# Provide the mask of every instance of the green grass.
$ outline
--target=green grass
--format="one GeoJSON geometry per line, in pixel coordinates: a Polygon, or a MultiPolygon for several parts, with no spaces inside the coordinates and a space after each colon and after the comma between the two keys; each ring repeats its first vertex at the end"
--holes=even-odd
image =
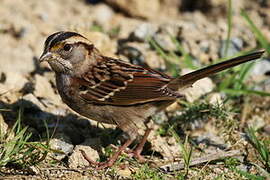
{"type": "MultiPolygon", "coordinates": [[[[232,96],[235,96],[253,94],[263,96],[270,96],[270,93],[262,91],[253,90],[252,87],[248,86],[244,83],[247,78],[248,80],[249,72],[253,66],[254,66],[255,62],[250,62],[252,63],[247,63],[242,65],[238,67],[233,68],[232,72],[234,72],[225,76],[225,73],[221,73],[221,78],[219,79],[225,79],[218,85],[218,89],[232,96]]],[[[243,9],[241,13],[241,14],[248,24],[250,29],[251,29],[260,45],[263,49],[265,49],[268,54],[270,54],[270,43],[268,42],[266,38],[263,34],[256,26],[245,11],[243,9]]],[[[231,19],[228,14],[228,30],[230,33],[231,29],[231,19]]],[[[229,42],[229,34],[228,32],[227,42],[229,42]]],[[[230,1],[229,4],[231,3],[230,1]]]]}
{"type": "Polygon", "coordinates": [[[192,146],[189,145],[188,136],[186,136],[184,143],[182,143],[179,136],[173,129],[174,128],[170,128],[170,132],[176,140],[180,147],[180,149],[182,156],[184,160],[184,170],[185,168],[184,178],[187,178],[188,177],[190,165],[191,159],[192,154],[193,150],[192,146]]]}
{"type": "Polygon", "coordinates": [[[231,36],[232,24],[232,1],[230,0],[228,0],[228,9],[227,20],[227,24],[228,28],[226,42],[225,48],[223,53],[225,57],[227,56],[229,47],[230,45],[231,36]]]}
{"type": "Polygon", "coordinates": [[[145,164],[143,165],[136,171],[134,172],[136,173],[132,174],[132,179],[137,180],[150,180],[148,179],[155,180],[161,180],[165,179],[167,175],[163,173],[157,169],[149,167],[149,165],[145,164]]]}
{"type": "Polygon", "coordinates": [[[109,38],[114,38],[118,36],[120,32],[121,29],[120,26],[113,27],[107,31],[105,31],[103,27],[100,25],[95,23],[90,27],[90,31],[99,32],[101,32],[109,35],[111,37],[109,38]]]}
{"type": "Polygon", "coordinates": [[[180,115],[177,115],[172,118],[169,122],[172,126],[177,126],[178,124],[183,125],[183,121],[185,123],[191,123],[195,121],[196,120],[203,120],[211,118],[217,118],[223,120],[224,120],[228,117],[228,113],[226,108],[222,105],[217,104],[215,105],[203,102],[197,102],[193,103],[188,103],[182,104],[185,108],[182,110],[180,115]]]}
{"type": "MultiPolygon", "coordinates": [[[[217,83],[217,90],[224,92],[230,96],[234,97],[236,96],[247,95],[252,94],[262,96],[270,96],[270,93],[262,91],[255,90],[251,89],[254,87],[246,85],[246,80],[248,79],[250,70],[251,70],[255,63],[256,62],[250,62],[230,69],[226,71],[222,72],[218,74],[218,79],[223,80],[217,83]]],[[[184,50],[180,43],[175,37],[171,36],[172,42],[177,46],[177,51],[181,53],[183,57],[179,57],[174,51],[165,52],[159,44],[152,38],[148,38],[148,42],[161,57],[165,60],[168,71],[173,77],[179,76],[180,68],[199,69],[194,64],[191,55],[184,50]]],[[[238,56],[244,55],[249,53],[253,51],[244,51],[239,53],[232,57],[218,59],[217,62],[232,58],[238,56]]],[[[229,46],[230,36],[229,33],[226,42],[226,48],[230,47],[229,46]]],[[[231,25],[228,25],[228,30],[231,31],[231,25]]],[[[232,22],[229,19],[228,22],[232,22]]]]}
{"type": "Polygon", "coordinates": [[[241,163],[238,159],[234,158],[226,158],[224,162],[226,167],[231,171],[236,173],[240,175],[241,177],[246,178],[252,180],[262,180],[266,179],[265,177],[257,175],[252,174],[246,171],[240,170],[237,166],[241,164],[241,163]]]}
{"type": "Polygon", "coordinates": [[[0,169],[1,167],[10,166],[14,166],[22,168],[26,168],[30,166],[36,165],[45,160],[49,150],[48,142],[44,144],[43,144],[39,142],[29,142],[30,137],[31,139],[32,134],[27,132],[28,127],[23,127],[21,122],[22,120],[22,113],[23,112],[19,111],[17,120],[16,121],[12,128],[5,134],[2,131],[0,134],[0,169]]]}
{"type": "Polygon", "coordinates": [[[267,41],[267,39],[259,29],[260,28],[257,28],[253,21],[251,19],[246,12],[247,11],[242,10],[241,14],[246,21],[250,29],[251,29],[255,36],[258,42],[260,43],[261,47],[265,49],[268,54],[269,56],[270,54],[270,42],[267,41]]]}
{"type": "MultiPolygon", "coordinates": [[[[242,65],[238,67],[236,67],[231,70],[232,74],[226,73],[221,73],[221,78],[219,79],[225,79],[218,85],[218,89],[232,96],[235,96],[253,94],[263,96],[270,96],[270,93],[262,91],[253,90],[252,87],[246,85],[245,80],[248,79],[249,73],[252,67],[254,66],[255,62],[250,62],[252,63],[247,63],[242,65]]],[[[243,10],[242,10],[241,14],[254,34],[261,47],[266,50],[267,53],[270,54],[270,44],[267,40],[265,36],[263,34],[250,18],[247,13],[243,10]]],[[[228,34],[226,42],[229,42],[231,27],[231,10],[229,10],[228,21],[228,34]]],[[[229,9],[231,9],[230,4],[231,4],[231,0],[227,0],[229,1],[229,9]]],[[[227,43],[226,48],[227,50],[228,45],[227,43]]],[[[241,53],[241,55],[242,55],[246,53],[241,53]]]]}
{"type": "Polygon", "coordinates": [[[150,45],[165,61],[166,66],[169,73],[174,77],[180,76],[179,75],[180,71],[180,67],[183,68],[187,68],[194,69],[198,68],[194,65],[193,58],[189,55],[191,54],[187,53],[181,45],[179,41],[173,36],[169,34],[167,35],[170,36],[171,40],[175,45],[176,46],[176,50],[175,51],[171,50],[167,52],[151,37],[148,37],[147,39],[150,45]],[[179,53],[183,56],[180,57],[176,54],[179,53]]]}
{"type": "Polygon", "coordinates": [[[254,128],[249,127],[248,129],[247,127],[246,133],[249,141],[253,147],[254,147],[258,154],[258,157],[261,162],[268,173],[270,179],[270,148],[269,150],[270,145],[270,141],[263,140],[259,140],[259,139],[255,134],[256,132],[254,128]]]}
{"type": "MultiPolygon", "coordinates": [[[[226,93],[229,99],[234,100],[232,97],[236,97],[247,95],[270,96],[269,92],[254,90],[254,85],[247,84],[247,81],[250,75],[250,70],[252,69],[256,62],[250,62],[230,69],[217,75],[217,90],[226,93]]],[[[179,126],[183,127],[183,121],[186,124],[196,120],[206,119],[212,117],[225,120],[228,118],[228,111],[223,108],[224,107],[213,106],[206,103],[198,103],[192,104],[181,102],[185,108],[181,111],[181,115],[178,115],[169,120],[169,123],[162,126],[157,132],[162,136],[168,135],[168,130],[179,126]]],[[[257,180],[270,179],[269,170],[269,141],[263,140],[259,140],[255,133],[255,131],[249,128],[246,132],[250,142],[256,150],[259,159],[262,165],[258,165],[252,162],[251,163],[261,174],[254,174],[250,172],[241,170],[237,167],[241,162],[232,158],[225,159],[225,165],[230,171],[243,178],[257,180]]],[[[174,37],[171,37],[172,41],[176,46],[179,53],[171,52],[166,52],[157,42],[152,39],[148,41],[153,48],[165,61],[169,72],[175,76],[179,75],[179,66],[183,68],[197,69],[198,67],[194,66],[192,56],[185,51],[178,40],[174,37]],[[180,57],[176,54],[181,54],[181,57],[180,57]]],[[[247,23],[248,26],[251,30],[259,43],[257,49],[264,48],[269,56],[270,54],[270,44],[260,30],[253,22],[244,10],[241,14],[247,23]]],[[[232,58],[233,57],[227,57],[228,51],[230,44],[232,28],[232,20],[233,16],[232,11],[232,1],[228,0],[227,29],[226,45],[223,54],[225,56],[217,60],[217,62],[232,58]]],[[[183,178],[185,178],[189,171],[189,166],[192,150],[188,148],[185,144],[180,143],[182,155],[186,166],[183,178]]],[[[234,57],[244,55],[255,51],[251,49],[246,51],[242,51],[234,55],[234,57]]],[[[179,136],[175,133],[171,132],[174,138],[179,142],[179,136]]],[[[215,179],[224,179],[224,177],[218,177],[215,179]]],[[[235,129],[240,130],[236,126],[235,129]]]]}

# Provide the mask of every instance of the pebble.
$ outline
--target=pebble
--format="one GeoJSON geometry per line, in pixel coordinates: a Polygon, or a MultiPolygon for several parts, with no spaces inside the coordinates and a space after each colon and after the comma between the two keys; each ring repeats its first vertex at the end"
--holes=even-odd
{"type": "Polygon", "coordinates": [[[252,68],[250,72],[251,75],[256,76],[260,75],[264,75],[268,73],[270,73],[270,59],[267,59],[263,58],[263,59],[256,61],[255,65],[252,68]]]}
{"type": "Polygon", "coordinates": [[[266,124],[268,125],[265,125],[263,128],[264,132],[268,134],[269,136],[270,134],[270,125],[266,124]]]}
{"type": "Polygon", "coordinates": [[[138,49],[134,47],[128,45],[124,45],[120,47],[117,54],[119,54],[123,55],[128,58],[131,63],[136,65],[145,66],[145,59],[141,51],[138,49]]]}
{"type": "MultiPolygon", "coordinates": [[[[207,77],[208,78],[204,78],[197,81],[192,85],[192,87],[182,90],[181,89],[181,93],[183,93],[185,95],[188,102],[193,102],[198,99],[202,96],[214,90],[215,85],[211,79],[207,77]]],[[[187,70],[182,70],[185,71],[187,70]]]]}
{"type": "Polygon", "coordinates": [[[114,14],[113,10],[108,6],[104,4],[99,4],[95,6],[93,14],[95,19],[98,24],[104,26],[104,25],[108,25],[112,18],[114,14]]]}
{"type": "Polygon", "coordinates": [[[243,48],[244,42],[241,38],[235,37],[233,37],[229,42],[229,46],[227,52],[227,54],[225,54],[227,41],[225,40],[221,41],[221,47],[219,51],[220,56],[223,57],[230,57],[235,55],[236,53],[240,52],[243,48]]]}
{"type": "Polygon", "coordinates": [[[124,168],[126,169],[118,169],[117,172],[118,175],[124,178],[129,179],[131,178],[131,174],[132,174],[129,168],[124,168]]]}
{"type": "Polygon", "coordinates": [[[53,89],[51,84],[47,78],[38,74],[36,74],[35,77],[35,86],[34,95],[37,97],[47,99],[57,105],[62,104],[62,102],[59,95],[55,93],[54,89],[53,89]]]}
{"type": "Polygon", "coordinates": [[[86,167],[90,165],[88,161],[86,160],[85,159],[81,153],[80,149],[81,150],[83,150],[90,159],[91,157],[91,160],[95,161],[99,160],[99,153],[88,144],[92,142],[88,139],[83,143],[79,145],[78,145],[74,148],[73,152],[69,158],[68,162],[68,166],[71,168],[86,167]]]}
{"type": "Polygon", "coordinates": [[[142,42],[147,40],[147,38],[154,36],[154,35],[157,31],[158,30],[157,26],[152,25],[154,24],[147,23],[143,23],[139,25],[138,25],[136,29],[134,30],[130,36],[131,39],[142,42]]]}
{"type": "Polygon", "coordinates": [[[158,152],[162,155],[164,159],[169,160],[171,160],[177,157],[181,156],[180,146],[179,145],[176,141],[175,138],[171,138],[170,142],[169,140],[168,142],[168,137],[162,137],[156,134],[156,132],[152,131],[151,131],[149,136],[148,139],[148,140],[151,144],[152,145],[151,148],[153,151],[158,152]]]}
{"type": "Polygon", "coordinates": [[[26,100],[24,101],[22,101],[22,106],[25,108],[33,108],[37,107],[41,110],[46,110],[46,107],[42,104],[38,98],[31,93],[28,94],[22,97],[23,100],[26,100]]]}
{"type": "Polygon", "coordinates": [[[73,146],[69,138],[69,137],[64,134],[57,134],[57,137],[59,138],[54,138],[50,140],[50,148],[52,149],[61,151],[63,153],[52,152],[52,154],[51,154],[55,159],[60,160],[64,159],[65,157],[73,151],[74,145],[73,146]]]}
{"type": "Polygon", "coordinates": [[[160,124],[164,123],[168,121],[168,118],[164,111],[160,111],[162,112],[159,112],[154,115],[153,115],[152,119],[155,123],[160,124]]]}
{"type": "Polygon", "coordinates": [[[155,40],[158,45],[164,50],[167,51],[175,51],[176,49],[176,44],[174,43],[173,42],[171,38],[168,34],[164,33],[158,33],[153,36],[153,40],[155,40]]]}
{"type": "Polygon", "coordinates": [[[124,13],[129,15],[133,17],[150,18],[155,18],[158,13],[159,13],[160,7],[160,1],[154,0],[146,0],[148,1],[142,0],[127,0],[129,1],[123,0],[107,0],[105,1],[118,9],[124,13]]]}
{"type": "Polygon", "coordinates": [[[116,51],[117,53],[117,48],[116,41],[112,40],[107,34],[100,32],[93,32],[85,31],[81,33],[86,37],[92,42],[93,42],[95,46],[102,54],[103,55],[111,57],[115,57],[116,51]]]}
{"type": "Polygon", "coordinates": [[[255,129],[256,130],[260,129],[265,127],[266,123],[263,117],[258,115],[254,115],[249,122],[250,122],[249,125],[251,127],[255,129]]]}
{"type": "Polygon", "coordinates": [[[214,105],[218,105],[216,104],[222,105],[223,103],[222,97],[220,93],[213,92],[215,93],[211,93],[207,96],[207,100],[210,104],[214,105]]]}
{"type": "Polygon", "coordinates": [[[22,74],[18,72],[14,72],[10,71],[11,72],[5,72],[5,78],[6,76],[4,83],[4,84],[6,87],[7,88],[14,91],[17,91],[21,90],[28,81],[26,77],[22,74]]]}

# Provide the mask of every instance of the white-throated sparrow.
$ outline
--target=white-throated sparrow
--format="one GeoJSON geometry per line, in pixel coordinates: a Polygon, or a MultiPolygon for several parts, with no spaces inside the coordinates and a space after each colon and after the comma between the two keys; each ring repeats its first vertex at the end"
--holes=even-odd
{"type": "MultiPolygon", "coordinates": [[[[103,56],[95,47],[92,43],[80,34],[73,32],[58,32],[49,36],[45,42],[45,46],[44,51],[40,58],[40,62],[47,61],[56,74],[56,78],[57,88],[62,99],[69,107],[78,113],[86,117],[99,122],[112,124],[116,125],[129,135],[129,140],[120,148],[116,154],[109,159],[107,163],[101,164],[101,167],[107,167],[112,165],[122,151],[126,149],[137,136],[138,127],[143,126],[146,121],[154,114],[170,105],[178,98],[183,97],[178,90],[191,86],[195,81],[226,69],[261,57],[264,51],[259,51],[251,54],[234,58],[190,73],[176,78],[171,77],[155,70],[128,63],[121,60],[103,56]]],[[[134,156],[142,160],[140,154],[150,131],[148,128],[142,141],[134,151],[134,156]]],[[[91,160],[84,155],[86,159],[91,160]]]]}

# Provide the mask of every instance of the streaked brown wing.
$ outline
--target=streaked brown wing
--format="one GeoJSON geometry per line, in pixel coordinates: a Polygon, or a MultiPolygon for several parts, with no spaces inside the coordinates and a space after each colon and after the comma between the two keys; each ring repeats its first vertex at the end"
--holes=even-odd
{"type": "Polygon", "coordinates": [[[87,72],[82,78],[81,81],[83,81],[84,87],[80,88],[80,96],[84,99],[93,103],[101,104],[120,105],[131,105],[149,102],[153,101],[166,100],[172,100],[179,96],[173,92],[170,92],[167,88],[163,88],[171,79],[171,77],[151,69],[147,69],[121,61],[112,59],[106,59],[106,61],[101,62],[94,67],[91,72],[87,72]]]}

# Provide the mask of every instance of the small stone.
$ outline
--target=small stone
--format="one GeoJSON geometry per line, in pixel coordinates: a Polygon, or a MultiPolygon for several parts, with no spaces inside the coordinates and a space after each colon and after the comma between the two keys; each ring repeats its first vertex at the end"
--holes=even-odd
{"type": "MultiPolygon", "coordinates": [[[[208,146],[213,146],[223,150],[224,148],[225,150],[228,146],[229,145],[225,144],[224,140],[220,137],[215,134],[215,132],[209,132],[205,133],[202,134],[202,133],[199,134],[196,140],[197,143],[200,144],[202,143],[207,145],[208,146]]],[[[207,127],[206,128],[207,130],[207,127]]]]}
{"type": "Polygon", "coordinates": [[[127,179],[131,178],[131,172],[129,168],[124,168],[126,169],[118,169],[117,172],[118,175],[124,178],[129,178],[127,179]]]}
{"type": "Polygon", "coordinates": [[[212,93],[207,96],[207,101],[211,104],[216,105],[219,104],[217,105],[222,105],[223,104],[222,97],[220,93],[212,93]]]}
{"type": "Polygon", "coordinates": [[[92,32],[86,31],[81,33],[84,34],[86,38],[88,38],[103,55],[111,57],[115,57],[115,53],[117,52],[117,48],[116,41],[114,41],[111,39],[110,39],[108,35],[100,32],[92,32]]]}
{"type": "Polygon", "coordinates": [[[10,36],[2,36],[1,34],[0,39],[0,44],[2,48],[0,50],[1,57],[0,62],[1,66],[0,67],[0,71],[12,74],[26,74],[34,70],[34,64],[32,60],[33,56],[33,52],[29,46],[29,44],[16,41],[14,37],[10,36]]]}
{"type": "Polygon", "coordinates": [[[82,155],[80,150],[83,150],[90,159],[91,157],[91,160],[95,161],[99,160],[99,156],[98,152],[89,146],[90,145],[84,144],[85,142],[83,144],[79,145],[77,145],[73,151],[72,155],[69,157],[68,164],[70,168],[86,167],[90,165],[88,161],[82,155]]]}
{"type": "Polygon", "coordinates": [[[157,33],[159,34],[155,34],[153,37],[153,38],[162,49],[166,51],[175,51],[176,49],[176,44],[174,43],[173,42],[171,38],[168,34],[164,33],[157,33]]]}
{"type": "Polygon", "coordinates": [[[247,165],[243,164],[241,164],[237,166],[237,169],[242,170],[240,171],[248,172],[248,168],[249,169],[247,165]]]}
{"type": "Polygon", "coordinates": [[[118,50],[117,54],[125,56],[131,63],[136,65],[145,66],[145,59],[142,52],[139,49],[132,46],[126,45],[122,45],[124,46],[120,46],[118,50]]]}
{"type": "Polygon", "coordinates": [[[158,152],[162,155],[164,159],[169,160],[171,160],[175,158],[176,157],[181,156],[180,153],[180,148],[179,144],[175,141],[175,138],[172,138],[169,142],[167,137],[162,137],[156,134],[156,132],[152,131],[151,130],[149,137],[148,136],[148,141],[150,142],[152,146],[151,149],[156,152],[158,152]]]}
{"type": "Polygon", "coordinates": [[[25,76],[19,73],[15,72],[5,72],[6,79],[5,80],[4,85],[9,89],[14,91],[18,91],[24,87],[24,86],[28,81],[25,76]]]}
{"type": "Polygon", "coordinates": [[[168,121],[168,118],[164,111],[162,111],[154,115],[153,116],[152,118],[155,123],[160,124],[164,123],[168,121]]]}
{"type": "Polygon", "coordinates": [[[162,56],[158,56],[156,52],[152,51],[148,51],[145,53],[145,57],[147,58],[145,58],[147,63],[151,68],[156,69],[160,71],[164,71],[166,70],[166,66],[164,60],[160,57],[162,56]]]}
{"type": "Polygon", "coordinates": [[[112,9],[108,6],[104,4],[99,4],[95,6],[93,14],[94,14],[94,18],[95,18],[97,23],[103,26],[107,24],[109,24],[109,22],[112,18],[114,13],[112,9]]]}
{"type": "Polygon", "coordinates": [[[58,134],[57,136],[60,138],[54,138],[50,140],[50,146],[52,149],[61,151],[63,153],[59,153],[55,152],[51,154],[55,159],[60,160],[64,159],[65,157],[73,151],[73,147],[74,147],[71,143],[69,137],[64,134],[58,134]]]}
{"type": "Polygon", "coordinates": [[[250,74],[255,76],[264,75],[267,73],[270,73],[270,60],[268,59],[261,59],[263,60],[256,61],[255,65],[252,68],[250,72],[250,74]]]}
{"type": "Polygon", "coordinates": [[[140,24],[134,31],[130,36],[131,36],[131,40],[132,39],[143,42],[144,41],[146,41],[148,37],[150,37],[154,36],[154,35],[157,31],[158,30],[157,26],[152,25],[154,24],[146,23],[142,23],[144,24],[140,24]]]}
{"type": "Polygon", "coordinates": [[[255,85],[254,90],[264,91],[266,92],[270,92],[270,79],[264,76],[260,78],[258,76],[257,80],[255,77],[254,80],[255,78],[255,82],[261,82],[259,83],[255,83],[258,85],[255,85]]]}
{"type": "Polygon", "coordinates": [[[213,90],[215,86],[213,82],[210,78],[206,77],[208,78],[204,78],[197,81],[192,85],[192,87],[182,90],[181,89],[181,94],[183,94],[185,95],[188,102],[193,102],[202,96],[212,91],[214,91],[213,90]]]}
{"type": "Polygon", "coordinates": [[[117,8],[125,13],[131,15],[129,16],[137,17],[148,18],[152,18],[156,17],[156,14],[158,14],[160,9],[160,1],[154,0],[146,0],[148,1],[142,0],[127,0],[129,1],[123,0],[106,0],[106,2],[117,8]]]}
{"type": "Polygon", "coordinates": [[[37,99],[36,95],[35,97],[31,92],[30,94],[28,94],[22,97],[22,99],[26,101],[30,102],[32,103],[27,103],[22,101],[22,106],[25,108],[32,108],[36,106],[41,110],[45,110],[47,108],[37,99]]]}
{"type": "Polygon", "coordinates": [[[204,53],[208,53],[210,48],[210,44],[208,40],[204,40],[200,41],[200,44],[199,44],[201,51],[206,52],[204,53]]]}
{"type": "Polygon", "coordinates": [[[268,134],[269,136],[270,134],[270,125],[267,125],[263,127],[264,132],[268,134]]]}
{"type": "Polygon", "coordinates": [[[59,105],[60,104],[62,103],[60,96],[55,93],[50,83],[47,78],[42,76],[38,74],[36,74],[35,77],[35,87],[34,94],[36,97],[40,97],[44,99],[48,99],[55,104],[59,105]]]}
{"type": "Polygon", "coordinates": [[[264,127],[265,127],[266,123],[264,120],[264,118],[260,116],[256,115],[254,115],[251,119],[249,123],[250,127],[254,128],[256,130],[260,129],[264,127]]]}
{"type": "Polygon", "coordinates": [[[174,111],[179,110],[180,107],[178,103],[179,102],[174,102],[174,103],[167,107],[166,110],[168,112],[176,112],[174,111]]]}
{"type": "Polygon", "coordinates": [[[38,167],[34,166],[31,166],[27,168],[29,169],[27,170],[31,171],[31,174],[35,174],[36,175],[40,174],[40,169],[38,167]]]}
{"type": "Polygon", "coordinates": [[[222,41],[221,45],[220,52],[219,52],[221,57],[228,57],[233,56],[237,53],[243,49],[244,41],[241,39],[237,37],[232,38],[229,42],[229,46],[227,50],[227,54],[225,54],[227,41],[222,41]]]}
{"type": "Polygon", "coordinates": [[[1,113],[0,116],[0,137],[2,137],[6,134],[8,130],[8,126],[5,121],[1,113]]]}

